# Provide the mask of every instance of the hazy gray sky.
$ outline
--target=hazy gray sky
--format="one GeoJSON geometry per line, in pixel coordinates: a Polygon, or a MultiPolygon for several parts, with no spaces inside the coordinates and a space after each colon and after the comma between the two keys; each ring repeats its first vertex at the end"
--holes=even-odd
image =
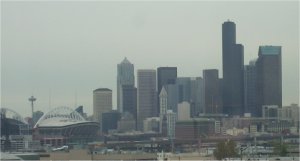
{"type": "Polygon", "coordinates": [[[200,2],[84,2],[1,2],[1,107],[11,108],[24,116],[30,116],[30,104],[28,99],[32,94],[37,98],[35,110],[48,111],[49,107],[66,106],[74,108],[75,105],[83,105],[86,112],[92,114],[92,90],[101,87],[106,87],[113,90],[113,106],[116,107],[116,78],[117,64],[121,62],[125,56],[134,64],[135,70],[147,68],[154,69],[160,66],[178,66],[178,76],[202,76],[202,69],[219,68],[219,74],[222,78],[221,26],[228,18],[236,23],[237,35],[237,42],[244,44],[245,54],[245,64],[257,57],[259,45],[282,45],[283,97],[283,104],[298,103],[299,95],[299,2],[200,2]]]}

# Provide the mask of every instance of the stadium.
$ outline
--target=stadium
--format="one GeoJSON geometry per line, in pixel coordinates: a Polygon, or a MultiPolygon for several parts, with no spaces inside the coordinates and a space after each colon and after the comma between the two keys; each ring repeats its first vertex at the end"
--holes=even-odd
{"type": "Polygon", "coordinates": [[[64,145],[83,144],[96,140],[100,129],[99,123],[85,120],[79,113],[70,108],[66,107],[59,107],[51,110],[43,115],[38,121],[35,125],[33,129],[33,140],[40,140],[41,145],[47,145],[56,147],[64,145]]]}
{"type": "Polygon", "coordinates": [[[28,131],[29,126],[27,122],[24,120],[22,116],[13,110],[6,108],[2,108],[0,109],[1,117],[1,136],[18,135],[24,135],[29,133],[29,129],[28,131]]]}

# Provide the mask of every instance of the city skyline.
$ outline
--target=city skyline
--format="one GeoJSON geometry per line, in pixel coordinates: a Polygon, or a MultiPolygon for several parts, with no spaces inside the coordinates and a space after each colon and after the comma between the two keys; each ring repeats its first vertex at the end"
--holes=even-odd
{"type": "Polygon", "coordinates": [[[35,111],[47,112],[49,107],[54,108],[58,106],[67,106],[75,109],[75,106],[83,105],[84,111],[91,115],[93,106],[93,90],[99,88],[107,88],[112,89],[113,97],[113,108],[116,109],[117,91],[117,69],[116,65],[126,57],[135,67],[134,73],[136,78],[138,69],[155,69],[159,67],[172,66],[177,67],[179,77],[202,77],[202,70],[209,69],[219,69],[219,77],[222,77],[222,25],[228,18],[236,24],[237,42],[244,45],[244,65],[247,65],[249,61],[258,57],[258,49],[260,45],[282,45],[282,68],[283,106],[292,103],[299,103],[299,56],[299,40],[298,17],[299,9],[291,2],[275,2],[261,8],[262,2],[230,2],[232,11],[228,10],[212,11],[203,10],[203,6],[207,6],[226,9],[221,2],[213,2],[209,3],[199,2],[192,3],[166,2],[158,4],[154,2],[142,3],[132,2],[120,3],[116,2],[112,3],[99,2],[94,5],[90,2],[82,6],[75,2],[45,2],[41,3],[27,2],[20,3],[2,2],[2,13],[1,84],[1,107],[10,108],[26,116],[30,116],[30,103],[27,99],[32,95],[37,98],[35,105],[35,111]],[[271,12],[249,20],[245,16],[252,13],[255,7],[257,12],[262,12],[266,6],[271,12]],[[103,6],[113,9],[107,17],[100,14],[103,6]],[[75,8],[85,11],[82,16],[79,12],[74,15],[67,12],[75,8]],[[247,12],[235,15],[234,11],[244,6],[247,12]],[[281,7],[290,12],[274,12],[281,7]],[[96,12],[104,22],[94,22],[97,18],[96,12]],[[77,23],[76,16],[86,24],[77,23]],[[126,11],[122,17],[118,9],[126,11]],[[36,13],[41,13],[40,18],[34,17],[36,13]],[[204,16],[204,14],[209,12],[212,16],[204,16]],[[87,16],[94,16],[89,19],[83,20],[87,16]],[[280,25],[284,25],[285,29],[281,29],[280,25]],[[94,32],[87,32],[90,28],[94,32]],[[57,14],[62,14],[58,19],[57,14]],[[103,25],[102,29],[96,28],[103,25]],[[166,4],[172,4],[168,8],[166,4]],[[131,12],[127,12],[131,9],[135,10],[131,12]],[[286,16],[294,16],[290,19],[286,16]],[[21,23],[23,28],[18,27],[21,23]],[[87,8],[92,8],[88,12],[87,8]],[[54,13],[54,9],[59,13],[54,13]],[[213,19],[214,15],[218,18],[213,19]],[[52,6],[48,4],[57,4],[52,6]]]}

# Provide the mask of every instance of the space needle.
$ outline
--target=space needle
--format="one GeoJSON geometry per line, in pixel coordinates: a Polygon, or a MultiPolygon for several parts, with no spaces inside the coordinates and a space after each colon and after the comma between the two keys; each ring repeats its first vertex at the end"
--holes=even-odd
{"type": "Polygon", "coordinates": [[[32,121],[33,121],[34,107],[34,101],[36,101],[36,98],[33,96],[32,96],[28,99],[31,103],[32,113],[32,121]]]}

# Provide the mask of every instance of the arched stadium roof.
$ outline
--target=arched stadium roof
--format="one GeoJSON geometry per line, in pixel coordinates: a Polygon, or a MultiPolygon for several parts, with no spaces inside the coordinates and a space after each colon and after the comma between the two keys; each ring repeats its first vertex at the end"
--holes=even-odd
{"type": "Polygon", "coordinates": [[[15,111],[11,109],[5,108],[1,108],[0,111],[1,111],[1,115],[4,114],[6,118],[8,118],[16,120],[25,124],[28,124],[20,114],[15,111]]]}
{"type": "Polygon", "coordinates": [[[57,127],[70,125],[79,123],[88,122],[76,111],[68,107],[59,107],[52,109],[46,113],[39,119],[34,127],[34,128],[39,127],[53,127],[53,126],[57,127]]]}

